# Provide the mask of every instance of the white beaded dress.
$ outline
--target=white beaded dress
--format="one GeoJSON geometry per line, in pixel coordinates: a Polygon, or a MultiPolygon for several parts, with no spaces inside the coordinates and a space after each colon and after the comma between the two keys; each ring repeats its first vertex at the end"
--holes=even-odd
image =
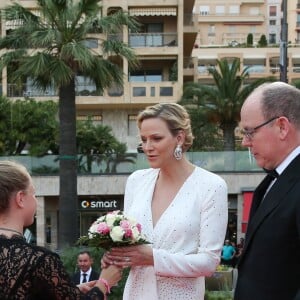
{"type": "Polygon", "coordinates": [[[152,244],[154,259],[154,266],[148,266],[132,267],[124,291],[123,300],[204,300],[205,284],[205,276],[210,276],[218,265],[226,231],[228,210],[227,205],[227,186],[224,180],[218,176],[201,168],[196,167],[192,174],[188,177],[169,206],[161,216],[153,229],[151,207],[152,197],[156,181],[159,173],[159,169],[148,169],[135,171],[127,180],[125,195],[125,213],[141,223],[143,232],[152,244]]]}

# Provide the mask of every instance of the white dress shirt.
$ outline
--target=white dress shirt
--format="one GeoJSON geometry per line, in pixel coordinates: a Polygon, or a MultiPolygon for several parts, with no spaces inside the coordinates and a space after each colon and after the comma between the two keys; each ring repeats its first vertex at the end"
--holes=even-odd
{"type": "Polygon", "coordinates": [[[82,283],[84,278],[83,274],[87,274],[86,278],[86,282],[89,282],[89,280],[92,269],[91,268],[86,272],[81,271],[80,274],[81,272],[80,279],[80,283],[82,283]]]}

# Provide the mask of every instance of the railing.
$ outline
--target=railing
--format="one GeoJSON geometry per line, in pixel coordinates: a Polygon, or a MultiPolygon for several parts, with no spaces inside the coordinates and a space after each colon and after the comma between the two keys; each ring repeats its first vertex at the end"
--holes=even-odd
{"type": "MultiPolygon", "coordinates": [[[[78,175],[82,175],[91,174],[91,175],[108,174],[114,175],[119,174],[129,174],[138,169],[148,168],[149,166],[146,156],[142,153],[128,153],[121,157],[105,156],[88,156],[78,155],[78,175]]],[[[198,166],[214,172],[260,172],[262,169],[257,166],[255,161],[251,154],[247,151],[233,151],[231,152],[188,152],[187,155],[188,159],[193,163],[198,166]]],[[[8,157],[4,156],[0,156],[0,160],[13,160],[18,161],[26,166],[31,174],[36,176],[51,175],[57,176],[59,173],[59,161],[58,156],[48,155],[43,157],[21,156],[12,156],[8,157]]]]}
{"type": "Polygon", "coordinates": [[[75,89],[76,96],[102,96],[103,94],[103,93],[97,90],[95,85],[93,84],[76,84],[75,89]]]}
{"type": "Polygon", "coordinates": [[[40,97],[57,96],[58,94],[55,90],[50,88],[45,90],[39,89],[38,88],[31,85],[23,84],[20,85],[16,84],[7,84],[7,96],[10,97],[40,97]]]}
{"type": "Polygon", "coordinates": [[[165,46],[172,47],[176,47],[178,42],[177,37],[177,33],[132,33],[130,34],[129,35],[129,46],[134,47],[160,47],[165,46]]]}
{"type": "MultiPolygon", "coordinates": [[[[27,98],[36,97],[49,97],[58,96],[58,92],[53,89],[46,89],[45,91],[41,89],[37,89],[36,87],[30,85],[24,84],[20,85],[14,84],[8,84],[7,87],[7,96],[10,97],[29,97],[27,98]]],[[[95,88],[97,87],[93,84],[76,84],[75,90],[76,94],[76,96],[102,96],[102,93],[95,88]]],[[[2,93],[2,88],[1,91],[2,93]]]]}

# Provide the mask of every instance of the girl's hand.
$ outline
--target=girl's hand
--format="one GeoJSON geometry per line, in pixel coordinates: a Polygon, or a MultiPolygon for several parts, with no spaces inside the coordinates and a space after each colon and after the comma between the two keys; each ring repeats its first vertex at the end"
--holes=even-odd
{"type": "Polygon", "coordinates": [[[76,286],[80,289],[80,291],[83,293],[87,293],[90,289],[94,287],[97,281],[95,279],[94,281],[86,282],[87,283],[82,283],[76,286]]]}

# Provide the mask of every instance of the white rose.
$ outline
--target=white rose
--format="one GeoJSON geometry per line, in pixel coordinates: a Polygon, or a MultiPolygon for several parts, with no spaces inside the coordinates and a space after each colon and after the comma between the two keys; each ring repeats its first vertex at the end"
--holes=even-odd
{"type": "Polygon", "coordinates": [[[105,222],[105,220],[106,216],[104,216],[106,215],[102,216],[97,219],[97,223],[105,222]]]}
{"type": "Polygon", "coordinates": [[[109,227],[112,227],[115,221],[117,216],[113,214],[107,214],[106,217],[106,222],[109,227]]]}
{"type": "Polygon", "coordinates": [[[98,225],[99,224],[95,223],[90,227],[89,232],[92,233],[97,233],[97,229],[98,225]]]}
{"type": "Polygon", "coordinates": [[[123,229],[119,226],[114,226],[116,227],[113,227],[110,233],[110,235],[112,239],[114,242],[118,242],[123,240],[124,233],[123,229]]]}
{"type": "Polygon", "coordinates": [[[138,240],[140,237],[140,233],[137,228],[138,227],[133,227],[132,230],[132,237],[134,241],[138,240]]]}

